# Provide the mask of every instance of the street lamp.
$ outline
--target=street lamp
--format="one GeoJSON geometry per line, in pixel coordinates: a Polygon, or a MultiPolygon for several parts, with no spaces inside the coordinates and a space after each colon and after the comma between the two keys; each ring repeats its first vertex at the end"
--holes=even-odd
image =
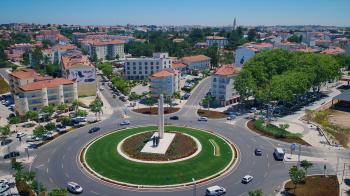
{"type": "Polygon", "coordinates": [[[196,196],[196,183],[194,178],[192,178],[193,183],[194,183],[193,196],[196,196]]]}
{"type": "Polygon", "coordinates": [[[344,165],[343,173],[342,178],[342,183],[340,184],[342,184],[344,180],[343,180],[345,169],[345,165],[349,163],[345,162],[344,165]]]}
{"type": "Polygon", "coordinates": [[[38,196],[40,196],[40,186],[38,174],[38,168],[42,167],[43,166],[45,165],[43,164],[39,166],[38,165],[35,169],[36,175],[37,184],[38,188],[38,196]]]}

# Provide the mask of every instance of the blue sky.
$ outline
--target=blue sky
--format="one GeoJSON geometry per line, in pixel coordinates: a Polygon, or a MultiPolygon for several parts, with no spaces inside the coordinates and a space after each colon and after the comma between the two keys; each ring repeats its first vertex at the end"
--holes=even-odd
{"type": "Polygon", "coordinates": [[[237,19],[237,25],[253,26],[260,25],[325,25],[350,26],[350,0],[238,0],[156,0],[98,0],[94,1],[90,0],[0,0],[0,24],[25,22],[29,23],[44,24],[95,25],[125,25],[129,23],[137,25],[188,25],[219,26],[232,24],[235,15],[237,19]]]}

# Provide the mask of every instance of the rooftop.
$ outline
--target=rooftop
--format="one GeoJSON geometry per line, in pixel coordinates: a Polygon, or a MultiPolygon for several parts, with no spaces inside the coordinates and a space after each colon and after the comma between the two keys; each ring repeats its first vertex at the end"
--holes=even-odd
{"type": "Polygon", "coordinates": [[[158,77],[173,76],[175,75],[180,72],[177,70],[172,69],[174,68],[166,68],[164,69],[159,71],[153,74],[151,74],[148,76],[154,77],[158,77]]]}
{"type": "Polygon", "coordinates": [[[23,69],[25,70],[13,72],[10,74],[9,75],[13,76],[20,79],[38,78],[41,77],[37,72],[34,71],[36,70],[30,69],[23,69]]]}
{"type": "Polygon", "coordinates": [[[39,90],[43,88],[48,88],[57,87],[60,85],[66,85],[76,83],[67,79],[61,78],[56,78],[54,79],[41,80],[39,81],[30,83],[19,87],[21,90],[26,91],[39,90]]]}
{"type": "Polygon", "coordinates": [[[235,70],[235,67],[239,67],[237,65],[233,64],[225,64],[227,65],[223,65],[217,68],[217,70],[212,74],[217,75],[230,75],[237,74],[240,72],[237,70],[235,70]]]}
{"type": "Polygon", "coordinates": [[[226,39],[227,41],[227,38],[218,36],[206,36],[206,39],[226,39]]]}
{"type": "Polygon", "coordinates": [[[345,50],[338,47],[331,47],[327,49],[325,49],[321,52],[319,53],[322,54],[336,55],[339,54],[347,52],[345,50]]]}
{"type": "Polygon", "coordinates": [[[207,60],[210,60],[211,58],[204,55],[196,55],[198,56],[184,57],[183,58],[183,59],[191,62],[195,62],[207,60]]]}

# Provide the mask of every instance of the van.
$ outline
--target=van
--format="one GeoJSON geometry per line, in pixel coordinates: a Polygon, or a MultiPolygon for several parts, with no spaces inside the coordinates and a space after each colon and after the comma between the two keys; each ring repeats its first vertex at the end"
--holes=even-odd
{"type": "Polygon", "coordinates": [[[83,188],[78,185],[77,183],[73,182],[68,182],[67,186],[67,190],[70,192],[75,193],[81,193],[83,192],[83,188]]]}
{"type": "Polygon", "coordinates": [[[209,196],[214,196],[226,194],[226,190],[224,188],[217,185],[215,186],[213,186],[206,189],[206,195],[209,196]]]}
{"type": "Polygon", "coordinates": [[[37,141],[40,139],[34,136],[29,136],[26,138],[26,142],[32,142],[37,141]]]}
{"type": "Polygon", "coordinates": [[[285,152],[280,148],[275,148],[274,153],[275,158],[278,160],[283,160],[284,158],[285,152]]]}
{"type": "Polygon", "coordinates": [[[87,122],[87,118],[83,117],[77,117],[75,120],[78,122],[87,122]]]}

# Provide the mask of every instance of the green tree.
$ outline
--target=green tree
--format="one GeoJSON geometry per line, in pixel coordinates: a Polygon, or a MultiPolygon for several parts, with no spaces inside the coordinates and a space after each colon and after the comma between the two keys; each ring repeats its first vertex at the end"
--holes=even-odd
{"type": "Polygon", "coordinates": [[[69,116],[63,116],[60,118],[61,122],[62,125],[66,125],[70,123],[72,120],[69,116]]]}
{"type": "Polygon", "coordinates": [[[14,125],[16,126],[16,131],[17,133],[17,124],[21,122],[22,121],[20,117],[17,116],[15,117],[10,118],[9,123],[9,124],[14,125]]]}
{"type": "Polygon", "coordinates": [[[76,107],[75,109],[77,110],[78,108],[83,106],[83,103],[80,101],[76,100],[72,102],[72,105],[76,107]]]}
{"type": "Polygon", "coordinates": [[[202,100],[202,104],[203,106],[207,106],[208,108],[208,118],[209,116],[209,110],[210,106],[209,108],[211,102],[215,101],[215,96],[209,94],[206,98],[202,100]]]}
{"type": "Polygon", "coordinates": [[[120,56],[121,55],[117,54],[116,55],[115,59],[118,60],[119,60],[120,56]]]}
{"type": "Polygon", "coordinates": [[[193,69],[192,71],[192,75],[196,76],[197,74],[198,76],[199,71],[197,69],[193,69]]]}
{"type": "Polygon", "coordinates": [[[51,123],[48,123],[43,127],[47,130],[56,130],[57,128],[56,124],[53,122],[49,122],[51,123]]]}
{"type": "Polygon", "coordinates": [[[108,53],[105,57],[106,60],[111,60],[111,57],[108,53]]]}
{"type": "Polygon", "coordinates": [[[263,194],[262,189],[258,189],[254,191],[250,191],[248,192],[249,196],[263,196],[263,194]]]}
{"type": "Polygon", "coordinates": [[[108,64],[110,65],[105,66],[102,70],[103,75],[107,76],[111,76],[115,73],[114,72],[112,65],[108,64]]]}
{"type": "Polygon", "coordinates": [[[8,135],[9,135],[10,131],[10,125],[8,124],[4,126],[0,126],[0,130],[4,130],[2,131],[1,132],[1,136],[2,138],[8,135]]]}
{"type": "Polygon", "coordinates": [[[313,167],[313,163],[306,161],[308,160],[304,160],[300,162],[300,167],[304,168],[304,169],[306,173],[307,176],[307,170],[308,168],[312,168],[313,167]]]}
{"type": "Polygon", "coordinates": [[[147,100],[146,102],[148,107],[149,105],[150,107],[150,116],[151,114],[151,107],[155,105],[155,101],[150,99],[151,100],[147,100]]]}
{"type": "Polygon", "coordinates": [[[68,192],[66,188],[54,188],[56,189],[52,189],[52,191],[48,193],[48,196],[68,196],[68,192]]]}
{"type": "Polygon", "coordinates": [[[300,43],[300,37],[294,34],[295,35],[293,35],[287,39],[289,42],[300,43]]]}
{"type": "Polygon", "coordinates": [[[68,104],[64,103],[60,103],[57,107],[57,109],[61,111],[62,112],[66,112],[64,111],[68,108],[68,104]]]}
{"type": "Polygon", "coordinates": [[[75,114],[76,116],[85,117],[89,114],[88,113],[86,110],[78,110],[80,109],[76,110],[75,114]]]}
{"type": "Polygon", "coordinates": [[[37,47],[36,47],[32,53],[31,51],[32,59],[32,60],[34,64],[34,68],[37,70],[38,70],[42,67],[40,67],[41,62],[43,59],[44,58],[42,52],[41,53],[41,48],[37,47]]]}
{"type": "Polygon", "coordinates": [[[87,54],[89,53],[83,48],[81,48],[81,52],[86,55],[87,54]]]}
{"type": "Polygon", "coordinates": [[[92,58],[93,62],[97,63],[99,61],[97,55],[98,54],[94,54],[93,56],[93,60],[92,58]]]}
{"type": "Polygon", "coordinates": [[[22,164],[22,162],[13,162],[15,163],[10,163],[12,164],[12,168],[13,168],[17,171],[23,170],[25,168],[22,164]]]}
{"type": "Polygon", "coordinates": [[[135,93],[131,93],[130,97],[131,97],[132,100],[135,100],[139,98],[141,96],[135,93]]]}
{"type": "Polygon", "coordinates": [[[257,32],[256,29],[251,29],[248,31],[248,35],[247,40],[250,42],[254,41],[257,36],[257,32]]]}
{"type": "Polygon", "coordinates": [[[45,128],[42,126],[37,126],[33,131],[33,135],[39,138],[42,138],[46,132],[45,128]]]}
{"type": "Polygon", "coordinates": [[[164,102],[166,104],[168,104],[168,111],[169,109],[169,104],[173,103],[172,102],[171,100],[167,99],[165,99],[164,102]]]}
{"type": "Polygon", "coordinates": [[[181,99],[181,95],[180,92],[173,92],[172,97],[174,97],[176,99],[181,99]]]}
{"type": "Polygon", "coordinates": [[[38,115],[37,112],[30,110],[28,110],[25,114],[27,119],[29,119],[33,121],[33,120],[38,119],[38,115]]]}
{"type": "Polygon", "coordinates": [[[55,109],[53,105],[46,105],[48,106],[44,106],[41,110],[41,112],[48,114],[50,117],[52,116],[55,110],[55,109]]]}
{"type": "Polygon", "coordinates": [[[81,48],[81,42],[76,42],[75,45],[79,48],[81,48]]]}
{"type": "Polygon", "coordinates": [[[299,169],[296,167],[291,167],[289,170],[289,175],[291,180],[295,185],[294,194],[295,192],[296,187],[297,189],[297,185],[301,183],[304,179],[306,176],[306,174],[304,170],[299,169]]]}
{"type": "Polygon", "coordinates": [[[149,80],[149,78],[147,76],[146,78],[144,78],[143,82],[146,86],[148,84],[149,80]]]}
{"type": "MultiPolygon", "coordinates": [[[[37,193],[38,191],[38,185],[37,180],[33,180],[29,185],[29,188],[35,192],[37,193]]],[[[47,188],[45,187],[44,186],[41,181],[40,183],[39,181],[40,191],[47,191],[47,188]]]]}

